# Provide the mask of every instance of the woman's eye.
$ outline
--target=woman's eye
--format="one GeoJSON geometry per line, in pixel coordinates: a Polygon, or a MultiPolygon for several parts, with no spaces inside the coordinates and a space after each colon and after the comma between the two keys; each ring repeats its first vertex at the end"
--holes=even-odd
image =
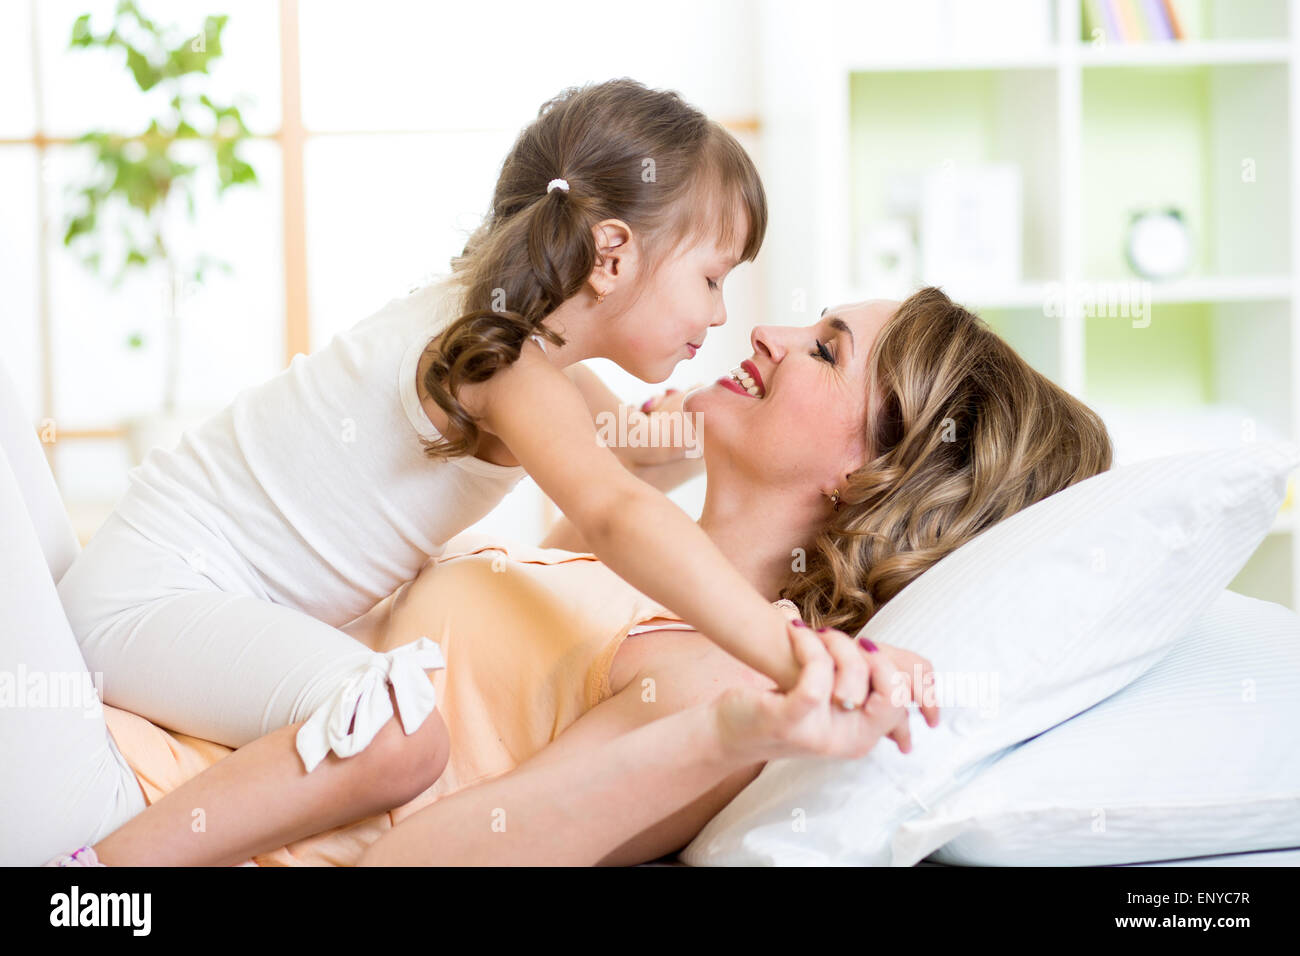
{"type": "Polygon", "coordinates": [[[820,340],[816,340],[817,347],[816,351],[808,353],[814,357],[818,357],[833,365],[835,364],[835,357],[820,340]]]}

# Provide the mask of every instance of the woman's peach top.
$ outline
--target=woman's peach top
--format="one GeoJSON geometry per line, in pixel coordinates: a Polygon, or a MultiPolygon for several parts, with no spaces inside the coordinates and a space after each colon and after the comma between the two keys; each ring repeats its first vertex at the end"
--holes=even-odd
{"type": "MultiPolygon", "coordinates": [[[[421,573],[344,630],[382,652],[426,636],[440,645],[446,660],[446,669],[430,672],[451,743],[449,763],[437,782],[413,801],[390,812],[308,838],[254,858],[258,865],[351,865],[385,830],[443,796],[509,771],[546,746],[581,715],[611,695],[609,670],[620,644],[634,627],[652,622],[675,623],[681,620],[631,587],[589,554],[502,544],[481,536],[461,535],[421,573]]],[[[165,730],[132,713],[104,706],[108,725],[150,803],[231,752],[227,747],[165,730]]]]}

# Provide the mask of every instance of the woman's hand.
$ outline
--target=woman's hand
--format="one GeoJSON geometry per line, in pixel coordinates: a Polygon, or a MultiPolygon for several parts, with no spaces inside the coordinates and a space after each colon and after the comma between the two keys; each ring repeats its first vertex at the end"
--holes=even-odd
{"type": "Polygon", "coordinates": [[[906,701],[894,701],[892,690],[901,685],[897,670],[882,653],[863,654],[844,633],[831,630],[817,632],[791,622],[787,625],[794,654],[802,669],[797,685],[787,693],[750,687],[732,688],[716,699],[713,705],[721,742],[726,752],[745,759],[768,760],[780,757],[814,755],[858,758],[869,752],[882,737],[891,737],[905,754],[911,747],[906,701]],[[846,699],[855,706],[845,710],[840,701],[846,699]]]}

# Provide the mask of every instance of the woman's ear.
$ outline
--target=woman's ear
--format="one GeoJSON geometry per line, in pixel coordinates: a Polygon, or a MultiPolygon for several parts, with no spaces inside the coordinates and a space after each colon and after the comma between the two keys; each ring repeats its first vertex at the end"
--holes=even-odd
{"type": "Polygon", "coordinates": [[[614,219],[607,219],[593,226],[592,230],[597,256],[597,260],[589,279],[589,283],[598,296],[609,295],[618,285],[630,283],[635,273],[638,261],[638,250],[633,232],[625,221],[614,219]]]}

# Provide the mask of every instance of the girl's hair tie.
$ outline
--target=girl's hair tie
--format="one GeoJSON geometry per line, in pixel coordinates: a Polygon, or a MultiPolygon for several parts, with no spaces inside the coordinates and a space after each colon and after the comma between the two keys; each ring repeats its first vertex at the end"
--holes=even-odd
{"type": "Polygon", "coordinates": [[[564,179],[561,178],[551,179],[547,186],[547,192],[548,194],[555,189],[558,188],[568,194],[569,188],[569,183],[564,179]]]}

